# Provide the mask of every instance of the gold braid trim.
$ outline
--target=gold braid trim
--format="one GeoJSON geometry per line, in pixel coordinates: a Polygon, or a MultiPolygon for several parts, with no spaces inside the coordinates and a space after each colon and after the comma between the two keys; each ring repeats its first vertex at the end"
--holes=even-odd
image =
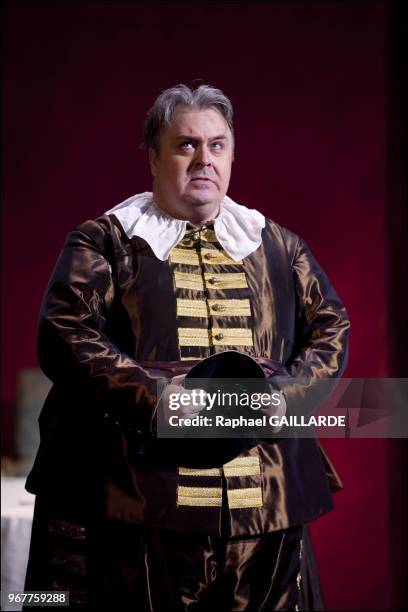
{"type": "Polygon", "coordinates": [[[222,476],[222,468],[205,468],[201,469],[184,467],[178,467],[178,471],[179,475],[185,476],[204,477],[218,477],[222,476]]]}
{"type": "Polygon", "coordinates": [[[222,507],[222,487],[190,487],[179,485],[177,489],[177,506],[184,506],[207,507],[222,507]]]}
{"type": "Polygon", "coordinates": [[[198,469],[200,468],[178,467],[178,472],[180,476],[203,477],[221,477],[223,472],[226,477],[253,476],[260,476],[261,474],[260,462],[259,457],[253,456],[247,457],[238,457],[219,468],[215,467],[198,469]]]}
{"type": "Polygon", "coordinates": [[[261,487],[250,487],[252,488],[230,489],[227,491],[228,503],[230,509],[239,508],[262,507],[263,503],[262,496],[262,491],[261,487]]]}
{"type": "Polygon", "coordinates": [[[201,346],[203,347],[229,345],[236,346],[253,346],[252,334],[252,330],[247,328],[213,328],[209,329],[197,328],[178,328],[179,342],[179,346],[201,346]]]}
{"type": "Polygon", "coordinates": [[[181,272],[175,271],[174,273],[175,287],[182,289],[190,289],[200,291],[204,291],[204,284],[203,279],[201,275],[181,272]]]}
{"type": "Polygon", "coordinates": [[[203,248],[201,251],[203,261],[207,265],[219,265],[223,264],[234,265],[241,265],[243,264],[242,260],[236,261],[229,256],[224,250],[213,249],[209,249],[203,248]]]}
{"type": "Polygon", "coordinates": [[[229,289],[244,288],[248,287],[245,273],[208,273],[204,273],[205,284],[207,288],[212,289],[229,289]]]}
{"type": "Polygon", "coordinates": [[[251,316],[250,299],[210,299],[207,301],[203,299],[197,299],[177,298],[177,316],[183,316],[207,318],[209,314],[216,317],[243,316],[247,317],[251,316]]]}
{"type": "Polygon", "coordinates": [[[189,299],[177,298],[177,316],[199,317],[206,318],[208,317],[208,312],[206,300],[193,300],[189,299]]]}

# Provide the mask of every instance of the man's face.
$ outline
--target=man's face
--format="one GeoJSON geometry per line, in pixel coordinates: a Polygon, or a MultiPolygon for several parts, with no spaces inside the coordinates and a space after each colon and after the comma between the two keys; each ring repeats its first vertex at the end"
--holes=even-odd
{"type": "Polygon", "coordinates": [[[211,218],[218,213],[219,205],[227,191],[230,179],[233,156],[233,137],[228,125],[220,113],[216,109],[194,110],[179,106],[175,111],[171,122],[163,131],[160,138],[160,149],[158,154],[150,149],[150,166],[154,181],[154,193],[157,203],[165,210],[174,216],[194,220],[194,218],[211,218]]]}

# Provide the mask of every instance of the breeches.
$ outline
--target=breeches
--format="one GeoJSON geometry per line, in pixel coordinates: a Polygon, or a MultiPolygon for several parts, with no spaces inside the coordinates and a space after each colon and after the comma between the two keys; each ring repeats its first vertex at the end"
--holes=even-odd
{"type": "Polygon", "coordinates": [[[179,533],[111,519],[85,525],[74,520],[52,516],[46,506],[37,497],[25,590],[70,591],[70,608],[113,611],[132,610],[136,612],[200,612],[233,611],[264,612],[278,610],[322,609],[319,605],[315,606],[316,594],[310,582],[310,569],[305,558],[304,528],[300,526],[265,534],[236,538],[179,533]]]}

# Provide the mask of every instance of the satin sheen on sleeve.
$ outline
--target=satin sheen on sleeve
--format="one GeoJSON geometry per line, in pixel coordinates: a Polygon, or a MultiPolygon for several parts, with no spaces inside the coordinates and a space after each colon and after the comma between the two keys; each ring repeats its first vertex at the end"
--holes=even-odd
{"type": "Polygon", "coordinates": [[[156,401],[156,383],[161,373],[140,366],[134,359],[120,350],[105,333],[108,313],[114,299],[114,288],[111,272],[111,266],[106,256],[109,238],[101,224],[95,221],[88,221],[69,233],[48,284],[41,308],[39,321],[38,350],[40,365],[46,375],[56,384],[63,386],[71,385],[85,386],[100,396],[107,392],[115,397],[122,413],[126,410],[134,411],[134,416],[142,425],[148,423],[156,401]]]}
{"type": "Polygon", "coordinates": [[[319,406],[335,387],[346,366],[348,353],[348,339],[350,322],[345,308],[325,273],[317,262],[304,240],[298,238],[292,261],[292,267],[297,298],[296,329],[296,342],[290,359],[285,363],[285,367],[291,377],[295,377],[296,381],[284,385],[284,393],[288,402],[288,413],[310,414],[319,406]],[[324,379],[332,379],[332,383],[320,385],[318,381],[324,379]]]}

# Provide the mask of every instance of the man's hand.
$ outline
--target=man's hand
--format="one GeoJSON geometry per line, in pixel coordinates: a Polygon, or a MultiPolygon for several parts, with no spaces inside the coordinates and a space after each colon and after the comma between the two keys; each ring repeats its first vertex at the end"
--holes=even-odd
{"type": "Polygon", "coordinates": [[[160,399],[160,403],[162,408],[162,414],[165,422],[168,423],[170,416],[177,415],[181,417],[192,418],[200,413],[206,407],[205,392],[200,389],[186,389],[179,384],[184,377],[183,374],[172,379],[170,384],[166,386],[160,399]],[[179,401],[181,396],[183,397],[183,402],[179,401]],[[173,408],[177,404],[177,409],[173,408]]]}

